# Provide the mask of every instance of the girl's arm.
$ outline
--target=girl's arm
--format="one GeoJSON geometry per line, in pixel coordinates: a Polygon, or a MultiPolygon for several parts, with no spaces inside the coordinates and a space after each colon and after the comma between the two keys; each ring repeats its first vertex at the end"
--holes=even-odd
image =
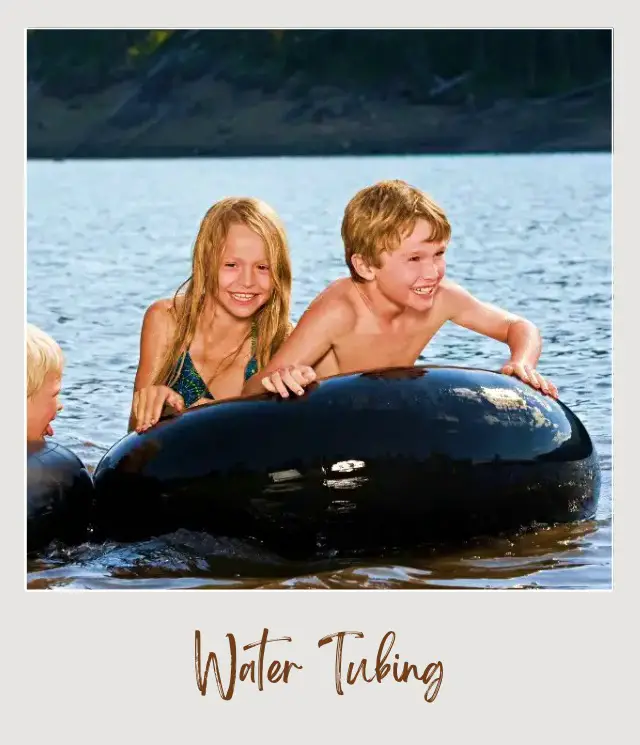
{"type": "Polygon", "coordinates": [[[140,342],[140,356],[134,384],[134,392],[129,423],[129,431],[135,428],[139,431],[146,429],[159,419],[164,404],[168,403],[178,410],[184,408],[183,398],[166,386],[153,385],[154,378],[163,361],[172,339],[174,324],[171,314],[171,301],[165,299],[154,302],[145,313],[142,326],[140,342]]]}

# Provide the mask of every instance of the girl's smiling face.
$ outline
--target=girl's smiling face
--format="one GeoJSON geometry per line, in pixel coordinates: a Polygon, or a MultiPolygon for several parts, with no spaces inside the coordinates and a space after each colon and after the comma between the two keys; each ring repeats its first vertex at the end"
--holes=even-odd
{"type": "Polygon", "coordinates": [[[229,228],[221,260],[218,277],[218,302],[231,315],[238,318],[249,318],[259,310],[270,298],[273,288],[272,277],[265,246],[261,237],[244,225],[234,224],[229,228]]]}

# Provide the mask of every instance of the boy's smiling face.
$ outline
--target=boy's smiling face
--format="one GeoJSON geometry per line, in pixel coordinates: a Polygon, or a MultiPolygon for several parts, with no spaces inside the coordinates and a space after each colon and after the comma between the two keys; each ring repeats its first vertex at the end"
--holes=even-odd
{"type": "Polygon", "coordinates": [[[418,220],[412,232],[405,236],[396,250],[382,253],[380,268],[372,268],[378,289],[390,300],[398,305],[420,311],[425,311],[432,307],[438,288],[445,274],[446,264],[445,258],[446,242],[430,242],[432,230],[427,220],[418,220]]]}

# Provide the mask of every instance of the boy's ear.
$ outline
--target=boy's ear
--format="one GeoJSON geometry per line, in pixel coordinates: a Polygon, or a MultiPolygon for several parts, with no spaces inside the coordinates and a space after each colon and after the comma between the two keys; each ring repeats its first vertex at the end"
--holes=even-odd
{"type": "Polygon", "coordinates": [[[351,262],[354,269],[359,276],[366,281],[372,281],[375,277],[375,271],[366,261],[361,255],[356,253],[351,258],[351,262]]]}

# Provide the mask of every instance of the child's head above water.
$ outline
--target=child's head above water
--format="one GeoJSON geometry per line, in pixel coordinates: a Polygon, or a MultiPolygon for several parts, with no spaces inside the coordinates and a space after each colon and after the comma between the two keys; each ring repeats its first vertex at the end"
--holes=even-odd
{"type": "Polygon", "coordinates": [[[64,365],[64,357],[58,344],[47,334],[32,324],[27,324],[26,337],[27,385],[27,441],[41,440],[45,435],[53,435],[51,423],[62,406],[58,401],[64,365]]]}
{"type": "Polygon", "coordinates": [[[342,235],[345,251],[345,258],[353,279],[358,282],[364,281],[364,277],[356,270],[353,259],[356,255],[369,266],[380,268],[383,252],[392,252],[399,248],[403,240],[412,234],[419,220],[426,221],[428,228],[426,235],[429,241],[436,244],[447,244],[451,235],[451,227],[443,210],[422,191],[401,180],[381,181],[360,191],[347,204],[342,223],[342,235]]]}
{"type": "Polygon", "coordinates": [[[231,198],[221,199],[209,209],[202,221],[194,246],[192,280],[195,294],[208,293],[217,298],[231,314],[247,318],[265,305],[280,305],[285,302],[287,315],[291,283],[291,270],[286,233],[279,217],[269,205],[256,198],[231,198]],[[232,303],[235,287],[244,288],[249,284],[256,285],[250,301],[237,300],[232,303]],[[252,267],[256,270],[256,277],[242,271],[252,267]]]}
{"type": "Polygon", "coordinates": [[[262,200],[249,197],[231,197],[220,200],[211,207],[203,218],[194,245],[192,261],[192,274],[185,284],[184,301],[180,307],[176,306],[177,326],[174,341],[157,377],[157,382],[165,382],[170,378],[180,357],[187,351],[194,337],[198,319],[208,299],[213,300],[222,312],[238,319],[253,319],[257,332],[256,357],[259,367],[263,367],[284,340],[290,330],[289,316],[292,275],[288,244],[284,226],[275,211],[262,200]]]}

